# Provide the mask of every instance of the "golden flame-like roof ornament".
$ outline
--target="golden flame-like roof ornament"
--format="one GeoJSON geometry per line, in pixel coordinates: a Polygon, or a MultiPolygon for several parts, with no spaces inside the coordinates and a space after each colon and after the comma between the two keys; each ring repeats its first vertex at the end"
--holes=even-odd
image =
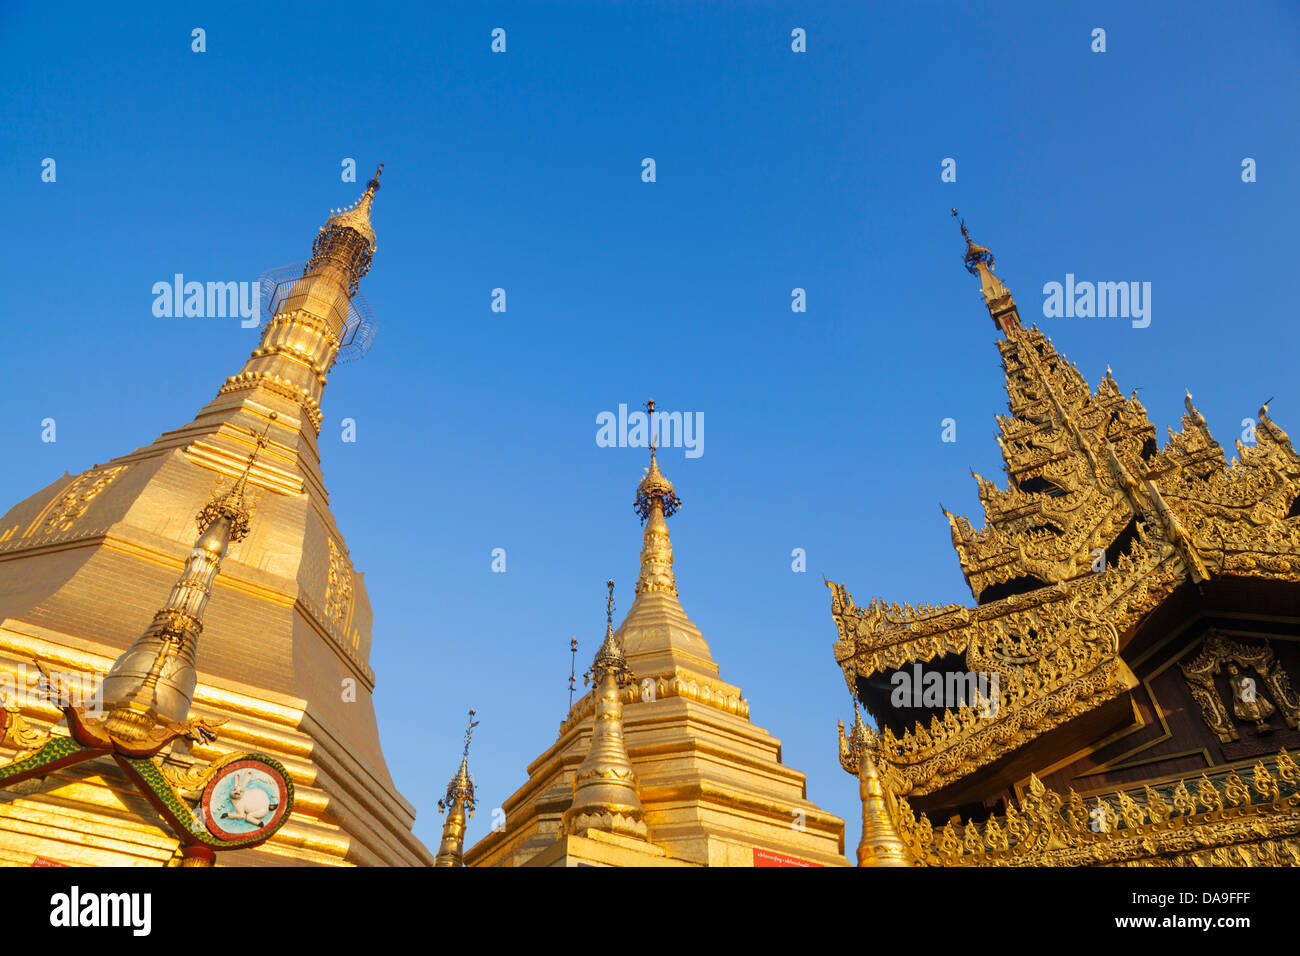
{"type": "Polygon", "coordinates": [[[457,772],[451,778],[444,796],[438,803],[439,811],[447,813],[439,849],[435,861],[435,867],[458,867],[463,865],[464,838],[468,819],[472,818],[476,805],[476,794],[472,776],[468,770],[468,756],[473,728],[479,724],[474,719],[476,710],[469,709],[462,760],[457,772]]]}
{"type": "Polygon", "coordinates": [[[839,721],[839,753],[841,765],[848,773],[858,774],[862,755],[877,746],[876,734],[864,723],[856,697],[853,698],[855,719],[849,734],[844,733],[843,721],[839,721]]]}

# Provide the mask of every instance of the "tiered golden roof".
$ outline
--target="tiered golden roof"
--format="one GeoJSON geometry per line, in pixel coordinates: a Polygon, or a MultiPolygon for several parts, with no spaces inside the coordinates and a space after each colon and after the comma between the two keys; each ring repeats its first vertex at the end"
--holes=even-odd
{"type": "Polygon", "coordinates": [[[1287,436],[1261,407],[1253,446],[1237,442],[1237,456],[1229,463],[1188,395],[1180,432],[1170,431],[1163,449],[1137,395],[1123,396],[1110,371],[1094,390],[1038,329],[1022,327],[1012,295],[993,273],[993,254],[972,241],[963,224],[967,269],[980,278],[987,308],[1003,337],[999,342],[1011,414],[997,417],[1008,482],[1004,488],[976,474],[986,520],[983,529],[947,512],[952,540],[976,605],[902,606],[875,600],[860,608],[843,585],[828,583],[838,635],[833,653],[853,694],[869,696],[897,671],[916,664],[998,676],[997,702],[973,698],[904,727],[888,712],[873,746],[883,776],[897,795],[915,799],[939,794],[979,796],[985,767],[1008,768],[1032,741],[1134,688],[1137,682],[1120,652],[1142,622],[1180,588],[1214,581],[1300,582],[1300,459],[1287,436]]]}

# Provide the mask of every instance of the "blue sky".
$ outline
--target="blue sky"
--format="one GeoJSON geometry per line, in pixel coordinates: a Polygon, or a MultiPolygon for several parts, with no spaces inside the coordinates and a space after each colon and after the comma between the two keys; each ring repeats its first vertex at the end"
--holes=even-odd
{"type": "Polygon", "coordinates": [[[227,282],[304,259],[330,208],[352,202],[362,187],[340,181],[341,160],[387,164],[374,218],[379,248],[363,288],[381,323],[369,356],[334,372],[325,394],[322,457],[333,508],[373,602],[376,703],[387,760],[427,843],[439,836],[436,802],[458,760],[466,708],[480,711],[472,759],[481,802],[469,836],[476,840],[554,734],[567,708],[570,635],[582,641],[581,670],[603,632],[604,579],[616,578],[620,613],[631,605],[641,534],[630,505],[645,453],[596,445],[596,415],[654,397],[662,408],[704,413],[704,455],[666,449],[660,461],[685,503],[671,524],[681,602],[709,640],[724,677],[745,689],[754,721],[783,739],[785,761],[807,773],[809,798],[846,818],[849,856],[860,832],[856,783],[837,766],[834,722],[850,715],[821,574],[847,584],[858,600],[969,601],[938,503],[982,521],[970,469],[1001,478],[993,415],[1006,409],[994,335],[948,208],[957,206],[1021,304],[1094,384],[1110,363],[1122,389],[1136,388],[1159,430],[1178,423],[1185,387],[1228,448],[1265,398],[1281,426],[1300,434],[1294,298],[1300,150],[1300,9],[1293,4],[960,3],[852,4],[581,3],[383,6],[319,3],[175,5],[134,21],[95,5],[6,4],[0,11],[0,159],[6,233],[0,501],[6,508],[56,478],[124,453],[189,420],[256,343],[237,320],[154,318],[151,286],[176,274],[227,282]],[[1152,282],[1152,320],[1041,318],[1044,282],[1081,279],[1152,282]],[[340,441],[341,418],[357,420],[356,444],[340,441]],[[44,417],[58,421],[58,442],[39,441],[44,417]],[[507,289],[507,313],[489,311],[494,287],[507,289]],[[940,442],[940,421],[957,419],[957,442],[940,442]],[[489,51],[494,27],[507,30],[507,53],[489,51]],[[792,288],[807,290],[807,313],[790,311],[792,288]],[[793,28],[807,30],[807,54],[790,51],[793,28]],[[206,29],[207,53],[191,52],[192,28],[206,29]],[[806,549],[808,573],[791,572],[793,548],[806,549]],[[490,572],[495,547],[507,549],[507,573],[490,572]],[[957,182],[940,182],[943,158],[957,160],[957,182]],[[57,182],[41,182],[42,158],[57,160],[57,182]],[[642,158],[655,158],[657,182],[641,182],[642,158]],[[1106,29],[1106,53],[1091,52],[1093,28],[1106,29]],[[1257,182],[1241,182],[1244,157],[1257,161],[1257,182]]]}

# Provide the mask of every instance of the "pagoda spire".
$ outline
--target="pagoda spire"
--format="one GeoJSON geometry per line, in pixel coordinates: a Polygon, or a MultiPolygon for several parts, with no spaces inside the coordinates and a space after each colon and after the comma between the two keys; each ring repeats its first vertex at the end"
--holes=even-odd
{"type": "Polygon", "coordinates": [[[622,691],[633,683],[633,675],[626,661],[621,643],[616,639],[612,623],[614,582],[610,579],[608,586],[606,635],[594,658],[588,677],[594,689],[595,710],[592,734],[588,752],[573,781],[574,801],[562,816],[561,835],[582,836],[593,830],[644,840],[649,838],[638,793],[636,777],[626,750],[622,717],[622,691]]]}
{"type": "Polygon", "coordinates": [[[441,843],[434,863],[435,867],[463,867],[464,838],[468,819],[472,817],[476,804],[475,788],[472,777],[468,771],[468,755],[473,728],[479,723],[474,720],[475,710],[470,708],[461,764],[456,774],[451,778],[444,796],[439,802],[439,810],[447,814],[442,833],[441,843]]]}
{"type": "Polygon", "coordinates": [[[967,271],[980,279],[982,293],[987,307],[996,327],[1009,336],[1012,330],[1021,328],[1016,306],[1008,288],[994,273],[994,256],[988,248],[975,244],[954,207],[951,215],[959,220],[960,228],[967,245],[964,261],[967,271]]]}
{"type": "Polygon", "coordinates": [[[244,470],[227,492],[210,500],[196,515],[199,534],[182,572],[167,599],[143,634],[118,658],[104,679],[99,695],[102,706],[109,712],[104,726],[113,737],[123,740],[139,740],[160,723],[182,723],[187,719],[197,681],[196,658],[198,641],[203,629],[203,616],[222,562],[230,545],[243,539],[249,531],[250,513],[244,498],[249,474],[260,451],[268,444],[267,432],[278,414],[271,412],[266,426],[249,455],[244,470]]]}
{"type": "Polygon", "coordinates": [[[674,490],[673,484],[662,474],[657,463],[657,450],[655,442],[654,403],[653,398],[646,403],[649,421],[651,461],[637,489],[634,507],[645,526],[640,563],[640,572],[635,591],[636,597],[648,592],[664,592],[676,595],[677,591],[673,569],[673,555],[666,519],[677,511],[681,503],[674,490]]]}
{"type": "Polygon", "coordinates": [[[334,210],[314,240],[311,257],[301,277],[283,297],[276,300],[275,311],[264,328],[258,345],[238,374],[227,379],[217,398],[254,389],[295,404],[319,435],[322,419],[320,401],[327,377],[347,339],[352,295],[356,295],[360,280],[368,273],[377,244],[370,215],[384,165],[380,163],[362,196],[350,207],[334,210]]]}

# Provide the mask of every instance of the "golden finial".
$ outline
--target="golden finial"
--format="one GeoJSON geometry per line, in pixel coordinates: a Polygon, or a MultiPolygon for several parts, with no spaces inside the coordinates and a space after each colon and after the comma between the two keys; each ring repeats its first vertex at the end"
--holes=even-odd
{"type": "Polygon", "coordinates": [[[380,163],[377,168],[375,174],[368,182],[364,193],[352,206],[334,212],[327,221],[321,233],[331,233],[334,229],[345,228],[353,229],[364,238],[372,252],[376,249],[376,236],[370,221],[370,212],[374,197],[380,187],[380,178],[384,164],[380,163]]]}
{"type": "Polygon", "coordinates": [[[951,210],[952,216],[959,219],[959,224],[962,234],[967,239],[968,243],[970,240],[969,234],[964,224],[964,220],[959,215],[954,206],[951,210]]]}
{"type": "Polygon", "coordinates": [[[674,490],[673,484],[663,475],[657,463],[657,448],[655,443],[654,412],[655,403],[652,399],[646,402],[650,439],[651,463],[645,470],[645,476],[639,484],[634,502],[634,507],[644,523],[651,515],[657,502],[660,507],[664,518],[671,517],[678,509],[681,503],[674,490]]]}
{"type": "Polygon", "coordinates": [[[862,757],[872,751],[876,745],[876,736],[863,720],[856,696],[851,694],[854,711],[854,721],[849,733],[845,735],[843,722],[839,720],[839,745],[841,766],[855,776],[859,775],[862,757]]]}
{"type": "Polygon", "coordinates": [[[578,642],[576,636],[571,636],[571,672],[569,680],[569,709],[572,710],[573,702],[573,696],[575,691],[576,673],[576,655],[578,648],[578,642]]]}
{"type": "Polygon", "coordinates": [[[964,258],[965,265],[968,272],[973,275],[978,275],[977,263],[985,262],[991,271],[994,267],[994,258],[990,250],[974,243],[956,209],[952,208],[951,213],[953,217],[958,218],[961,232],[967,243],[967,251],[964,258]]]}
{"type": "Polygon", "coordinates": [[[230,521],[229,539],[232,543],[242,540],[248,533],[250,517],[245,501],[245,491],[252,468],[261,450],[269,444],[268,434],[271,425],[278,417],[278,413],[271,412],[263,432],[256,437],[254,447],[247,459],[243,470],[229,490],[219,497],[215,496],[195,515],[200,532],[205,532],[218,519],[224,517],[230,521]]]}
{"type": "Polygon", "coordinates": [[[454,807],[459,799],[467,812],[471,817],[475,804],[475,790],[472,777],[468,771],[467,764],[473,729],[479,722],[474,719],[476,712],[472,707],[468,713],[468,725],[464,735],[464,740],[462,761],[458,770],[450,780],[445,794],[438,805],[441,812],[454,807]]]}
{"type": "Polygon", "coordinates": [[[1020,328],[1018,315],[1014,301],[1005,284],[994,273],[994,257],[989,249],[973,242],[957,210],[953,207],[952,215],[959,220],[961,231],[967,245],[964,261],[967,271],[981,280],[981,291],[993,322],[998,329],[1009,335],[1020,328]]]}
{"type": "Polygon", "coordinates": [[[852,736],[851,740],[858,753],[866,752],[871,741],[871,734],[863,719],[856,696],[853,701],[854,705],[855,720],[852,729],[852,736]]]}
{"type": "Polygon", "coordinates": [[[444,796],[438,803],[439,811],[447,813],[440,845],[434,863],[435,867],[457,867],[463,865],[463,847],[467,819],[472,818],[476,803],[475,789],[472,776],[468,771],[468,756],[473,728],[479,724],[474,719],[476,712],[472,707],[468,714],[468,724],[465,734],[462,762],[456,774],[451,778],[444,796]]]}
{"type": "Polygon", "coordinates": [[[661,472],[657,463],[654,421],[654,400],[649,400],[645,406],[649,415],[651,462],[637,488],[633,507],[645,525],[640,573],[635,591],[638,597],[647,592],[660,591],[677,594],[672,566],[673,558],[666,520],[678,510],[681,503],[675,492],[673,485],[661,472]]]}
{"type": "Polygon", "coordinates": [[[465,734],[465,741],[463,751],[463,758],[467,760],[469,750],[472,737],[473,728],[477,726],[479,722],[473,719],[476,712],[472,707],[468,713],[468,725],[465,734]]]}
{"type": "Polygon", "coordinates": [[[612,623],[614,604],[614,583],[611,578],[606,583],[608,589],[607,606],[607,628],[605,637],[595,656],[591,667],[584,677],[584,682],[590,681],[593,686],[599,685],[603,677],[608,673],[613,674],[618,680],[620,686],[625,686],[631,681],[631,671],[626,661],[621,643],[616,639],[612,623]]]}

